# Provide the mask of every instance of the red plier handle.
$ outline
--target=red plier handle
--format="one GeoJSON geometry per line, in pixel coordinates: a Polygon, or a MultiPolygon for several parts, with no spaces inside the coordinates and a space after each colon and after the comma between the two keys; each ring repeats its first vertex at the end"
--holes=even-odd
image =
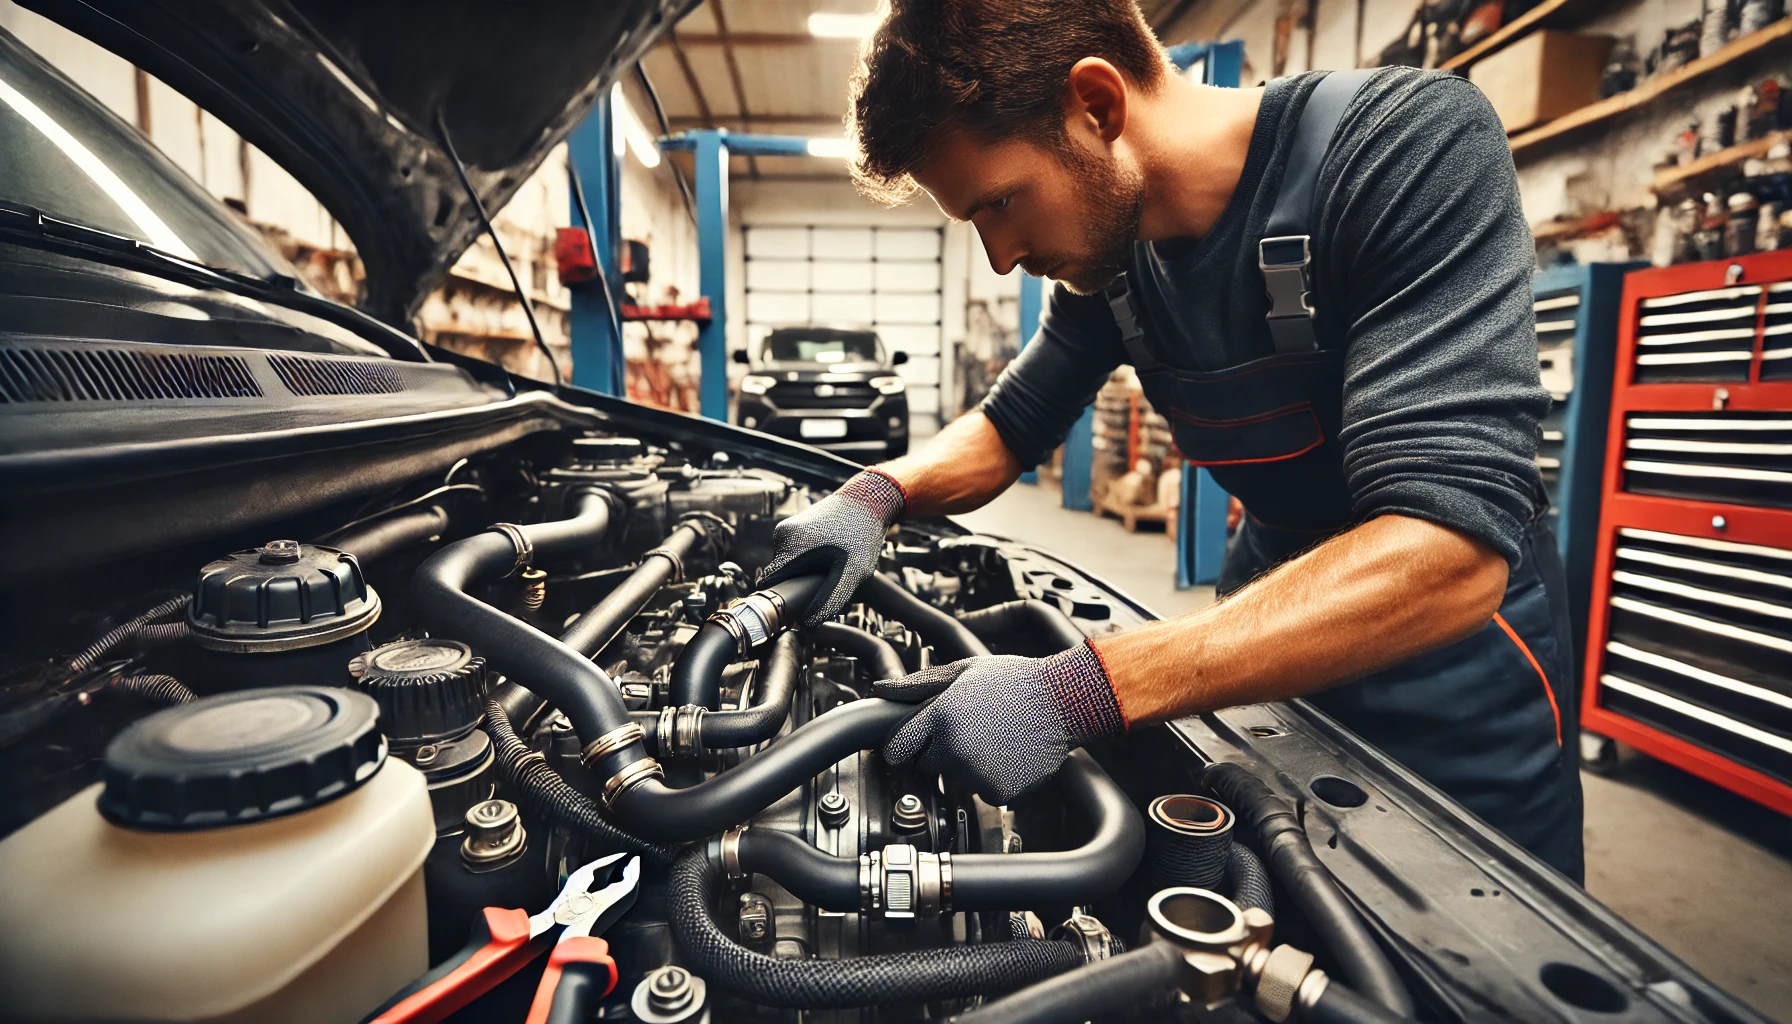
{"type": "Polygon", "coordinates": [[[469,945],[402,990],[377,1011],[368,1024],[436,1024],[480,997],[519,970],[541,952],[546,940],[532,941],[530,915],[523,910],[487,907],[475,924],[469,945]]]}
{"type": "Polygon", "coordinates": [[[525,1024],[585,1024],[598,1002],[613,991],[618,979],[617,968],[604,939],[591,936],[567,936],[554,946],[525,1024]]]}

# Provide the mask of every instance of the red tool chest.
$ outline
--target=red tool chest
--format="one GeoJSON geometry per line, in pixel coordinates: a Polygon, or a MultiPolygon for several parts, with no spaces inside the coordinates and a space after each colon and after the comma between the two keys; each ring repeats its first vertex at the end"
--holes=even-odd
{"type": "Polygon", "coordinates": [[[1792,814],[1792,250],[1729,260],[1631,272],[1624,282],[1583,685],[1583,728],[1621,741],[1781,812],[1792,814]]]}

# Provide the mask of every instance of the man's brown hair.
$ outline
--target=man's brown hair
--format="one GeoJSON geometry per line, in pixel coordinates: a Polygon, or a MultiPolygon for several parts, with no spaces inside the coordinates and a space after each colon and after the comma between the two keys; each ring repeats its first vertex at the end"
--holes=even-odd
{"type": "Polygon", "coordinates": [[[887,0],[887,17],[862,47],[849,83],[848,137],[857,144],[849,168],[861,193],[891,206],[907,200],[917,188],[911,173],[926,159],[930,142],[940,129],[961,130],[991,142],[1020,136],[1054,148],[1065,142],[1062,100],[1072,66],[1086,57],[1102,57],[1143,88],[1152,89],[1165,75],[1169,60],[1133,0],[887,0]]]}

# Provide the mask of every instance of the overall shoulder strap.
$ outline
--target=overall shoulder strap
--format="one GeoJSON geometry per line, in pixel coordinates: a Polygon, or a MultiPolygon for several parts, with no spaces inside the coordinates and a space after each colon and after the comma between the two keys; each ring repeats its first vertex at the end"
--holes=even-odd
{"type": "Polygon", "coordinates": [[[1110,308],[1130,361],[1136,370],[1143,371],[1154,367],[1157,363],[1145,343],[1140,311],[1137,307],[1137,299],[1130,294],[1126,273],[1124,273],[1102,293],[1110,308]]]}
{"type": "Polygon", "coordinates": [[[1259,263],[1271,307],[1266,319],[1278,355],[1314,351],[1319,347],[1313,325],[1314,309],[1310,303],[1312,212],[1317,180],[1344,110],[1377,69],[1329,72],[1312,90],[1301,113],[1276,200],[1259,243],[1259,263]]]}

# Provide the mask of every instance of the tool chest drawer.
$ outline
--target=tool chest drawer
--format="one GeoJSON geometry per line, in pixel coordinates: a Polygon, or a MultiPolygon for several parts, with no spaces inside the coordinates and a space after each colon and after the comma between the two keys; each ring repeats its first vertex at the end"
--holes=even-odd
{"type": "Polygon", "coordinates": [[[1785,813],[1792,814],[1792,252],[1775,252],[1737,259],[1628,273],[1623,291],[1582,687],[1582,726],[1596,734],[1615,738],[1785,813]]]}

